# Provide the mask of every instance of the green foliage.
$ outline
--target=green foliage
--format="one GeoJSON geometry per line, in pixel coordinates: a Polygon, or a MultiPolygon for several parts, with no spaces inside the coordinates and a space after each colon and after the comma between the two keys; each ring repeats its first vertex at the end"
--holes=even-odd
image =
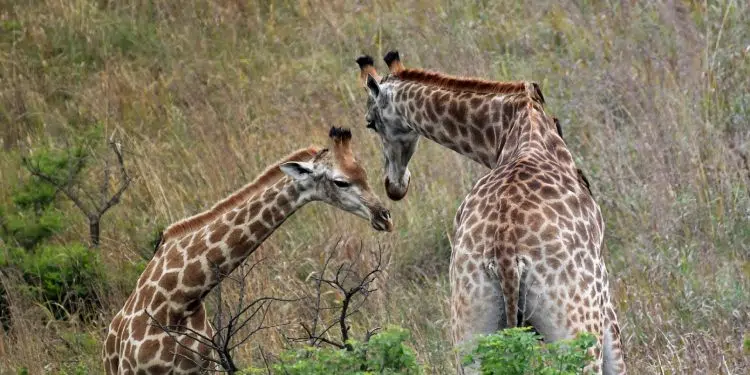
{"type": "MultiPolygon", "coordinates": [[[[60,370],[56,375],[86,375],[91,373],[90,369],[85,364],[81,363],[76,363],[78,364],[71,365],[67,367],[60,370]]],[[[21,375],[29,375],[29,369],[25,367],[20,367],[16,370],[16,374],[21,375]]]]}
{"type": "MultiPolygon", "coordinates": [[[[308,347],[302,349],[288,351],[280,355],[279,362],[269,367],[272,374],[304,375],[353,374],[367,375],[372,374],[421,374],[422,370],[417,363],[414,352],[405,343],[410,337],[409,331],[398,327],[394,327],[374,336],[367,342],[350,341],[351,350],[326,348],[308,347]]],[[[269,369],[252,368],[245,370],[243,374],[262,374],[267,373],[269,369]]]]}
{"type": "MultiPolygon", "coordinates": [[[[64,181],[67,179],[75,179],[75,174],[80,168],[76,164],[82,164],[87,156],[87,152],[83,146],[77,146],[62,150],[58,150],[43,148],[36,150],[34,154],[25,159],[26,163],[33,166],[41,172],[57,181],[64,181]]],[[[32,180],[28,190],[33,191],[39,182],[35,176],[32,180]]],[[[14,198],[14,201],[18,200],[14,198]]]]}
{"type": "Polygon", "coordinates": [[[41,181],[37,178],[33,178],[28,184],[23,185],[13,194],[12,201],[19,209],[30,209],[37,213],[53,203],[57,193],[55,187],[45,182],[41,181]]]}
{"type": "MultiPolygon", "coordinates": [[[[0,234],[8,246],[0,252],[0,267],[16,270],[25,284],[19,286],[19,292],[24,293],[49,309],[56,318],[63,318],[69,313],[86,311],[98,305],[97,290],[104,279],[97,254],[82,245],[50,245],[45,242],[64,229],[64,213],[54,206],[58,196],[57,188],[49,181],[33,175],[28,180],[14,191],[11,197],[12,207],[1,208],[0,234]]],[[[56,184],[63,185],[68,181],[74,181],[83,167],[87,155],[85,146],[77,146],[64,150],[40,149],[24,160],[26,166],[47,176],[56,184]]],[[[7,292],[0,287],[0,314],[6,324],[8,320],[8,307],[4,299],[7,292]]]]}
{"type": "Polygon", "coordinates": [[[93,333],[87,332],[64,331],[59,334],[61,343],[56,345],[59,352],[64,353],[71,360],[59,364],[59,370],[55,373],[58,375],[83,375],[97,372],[91,370],[91,360],[98,357],[101,352],[101,344],[98,338],[98,334],[95,330],[93,333]]]}
{"type": "Polygon", "coordinates": [[[52,207],[48,207],[37,214],[30,212],[20,211],[8,216],[6,219],[5,228],[7,236],[12,242],[25,249],[32,249],[44,240],[52,236],[56,233],[63,229],[63,216],[61,212],[52,207]]]}
{"type": "Polygon", "coordinates": [[[596,339],[593,335],[589,334],[580,335],[573,340],[563,340],[544,345],[540,340],[542,337],[526,328],[514,328],[503,330],[495,334],[478,337],[477,347],[468,355],[464,359],[464,364],[468,365],[473,362],[479,362],[482,374],[489,375],[511,375],[534,374],[559,375],[578,374],[582,372],[584,366],[593,359],[587,350],[595,345],[596,339]]]}
{"type": "Polygon", "coordinates": [[[68,366],[68,367],[61,370],[58,374],[59,375],[86,375],[91,373],[91,372],[88,367],[84,364],[80,363],[76,364],[75,364],[68,366]]]}
{"type": "MultiPolygon", "coordinates": [[[[63,214],[53,205],[57,197],[57,188],[49,182],[32,175],[24,184],[14,190],[11,199],[14,206],[9,209],[0,209],[4,214],[0,220],[0,233],[8,244],[22,247],[27,250],[31,250],[44,241],[63,229],[63,214]]],[[[75,179],[83,166],[83,161],[86,155],[83,147],[75,147],[65,151],[43,149],[39,150],[23,161],[28,165],[38,170],[56,181],[69,181],[75,179]]]]}
{"type": "Polygon", "coordinates": [[[100,269],[100,262],[97,253],[82,245],[42,245],[33,252],[26,252],[19,249],[10,250],[9,265],[20,271],[25,282],[24,292],[29,294],[36,300],[46,305],[49,310],[53,312],[56,318],[63,318],[70,312],[80,312],[98,305],[97,291],[104,280],[104,276],[100,269]]]}

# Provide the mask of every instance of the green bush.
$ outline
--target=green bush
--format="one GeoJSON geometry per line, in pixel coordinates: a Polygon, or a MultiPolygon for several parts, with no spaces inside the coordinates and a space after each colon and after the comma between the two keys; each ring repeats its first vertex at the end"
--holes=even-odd
{"type": "Polygon", "coordinates": [[[527,374],[558,375],[579,374],[583,372],[583,368],[593,359],[587,350],[595,345],[596,339],[592,334],[583,334],[571,340],[562,340],[547,344],[543,344],[539,335],[526,328],[513,328],[503,330],[491,335],[481,336],[477,339],[476,348],[464,358],[465,366],[475,361],[480,364],[481,373],[487,375],[520,375],[527,374]]]}
{"type": "Polygon", "coordinates": [[[20,271],[25,282],[24,291],[42,303],[53,312],[56,318],[64,318],[67,313],[80,312],[85,312],[99,304],[97,292],[104,279],[97,253],[82,245],[41,245],[32,252],[26,252],[20,249],[14,249],[10,251],[9,266],[20,271]]]}
{"type": "MultiPolygon", "coordinates": [[[[81,244],[63,245],[53,245],[46,242],[65,228],[64,213],[54,204],[59,195],[57,189],[47,181],[32,175],[28,180],[12,193],[12,205],[0,209],[0,235],[6,248],[0,248],[0,268],[19,275],[23,283],[17,287],[20,291],[46,307],[57,318],[63,318],[70,313],[86,313],[99,305],[97,290],[105,279],[97,254],[81,244]]],[[[64,151],[40,149],[24,161],[56,181],[71,181],[76,179],[86,155],[83,147],[75,147],[64,151]]],[[[0,285],[0,321],[7,327],[9,323],[9,308],[4,285],[0,285]]]]}
{"type": "Polygon", "coordinates": [[[363,375],[376,374],[421,374],[422,370],[417,363],[413,350],[406,345],[405,341],[409,339],[409,331],[401,328],[394,327],[374,336],[366,343],[350,340],[351,350],[328,348],[308,347],[297,350],[291,350],[280,355],[279,361],[265,369],[254,368],[245,370],[242,374],[265,374],[269,372],[273,374],[304,375],[353,374],[363,375]]]}
{"type": "MultiPolygon", "coordinates": [[[[0,234],[9,246],[20,246],[27,250],[31,250],[63,229],[63,213],[55,207],[54,203],[58,195],[58,189],[49,182],[32,175],[24,184],[14,190],[12,197],[12,207],[6,208],[0,208],[0,234]]],[[[80,171],[85,153],[81,147],[75,147],[65,152],[46,149],[38,150],[24,162],[33,166],[56,181],[65,181],[75,179],[80,171]]]]}
{"type": "Polygon", "coordinates": [[[52,236],[56,233],[63,229],[63,217],[62,213],[51,207],[36,213],[25,211],[20,211],[12,215],[8,215],[6,219],[5,228],[13,242],[24,249],[32,249],[44,240],[52,236]]]}

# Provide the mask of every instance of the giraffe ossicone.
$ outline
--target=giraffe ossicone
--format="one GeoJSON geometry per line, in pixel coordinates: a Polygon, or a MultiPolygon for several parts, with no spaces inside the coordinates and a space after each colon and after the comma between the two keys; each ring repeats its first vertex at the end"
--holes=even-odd
{"type": "MultiPolygon", "coordinates": [[[[366,126],[378,134],[385,157],[385,185],[390,199],[403,199],[411,182],[408,166],[421,137],[428,138],[489,168],[489,173],[479,179],[459,207],[455,218],[450,269],[452,334],[455,345],[462,348],[478,334],[487,334],[503,328],[529,324],[549,341],[572,337],[585,330],[598,336],[598,344],[591,352],[596,359],[586,368],[596,373],[620,374],[625,372],[619,327],[610,296],[607,272],[601,253],[604,225],[600,209],[590,193],[585,177],[576,166],[555,122],[544,110],[544,98],[538,84],[527,81],[501,82],[451,76],[419,69],[405,69],[396,50],[384,57],[390,73],[379,78],[371,56],[357,58],[360,69],[360,83],[367,92],[366,126]]],[[[463,367],[457,360],[459,373],[476,373],[476,366],[463,367]]]]}
{"type": "Polygon", "coordinates": [[[194,374],[210,370],[209,348],[194,337],[196,333],[212,338],[213,332],[203,304],[204,297],[240,264],[294,212],[309,202],[322,201],[369,221],[376,231],[392,231],[393,225],[389,211],[369,188],[366,172],[355,158],[351,145],[351,133],[348,129],[330,128],[330,148],[308,147],[294,152],[268,168],[258,178],[204,212],[174,223],[165,230],[155,255],[139,278],[135,289],[110,324],[102,353],[106,374],[194,374]],[[174,333],[169,334],[161,327],[169,327],[174,333]]]}

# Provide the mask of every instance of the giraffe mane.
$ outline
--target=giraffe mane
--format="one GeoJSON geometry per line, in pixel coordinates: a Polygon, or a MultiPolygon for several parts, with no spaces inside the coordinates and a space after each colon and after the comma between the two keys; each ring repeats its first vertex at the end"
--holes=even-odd
{"type": "Polygon", "coordinates": [[[175,236],[179,236],[195,230],[204,226],[230,210],[260,192],[265,188],[280,180],[284,175],[279,166],[284,163],[292,161],[310,161],[323,151],[320,147],[313,146],[306,148],[300,149],[284,157],[274,164],[264,170],[255,180],[236,191],[229,196],[221,200],[208,210],[173,223],[164,230],[161,237],[160,244],[175,236]]]}
{"type": "Polygon", "coordinates": [[[531,98],[541,104],[544,104],[544,99],[540,87],[536,82],[519,81],[493,81],[470,77],[460,77],[448,75],[442,73],[411,68],[413,69],[404,69],[390,75],[404,81],[416,82],[454,91],[463,91],[487,94],[511,94],[528,92],[531,98]],[[532,86],[531,90],[528,85],[532,86]]]}

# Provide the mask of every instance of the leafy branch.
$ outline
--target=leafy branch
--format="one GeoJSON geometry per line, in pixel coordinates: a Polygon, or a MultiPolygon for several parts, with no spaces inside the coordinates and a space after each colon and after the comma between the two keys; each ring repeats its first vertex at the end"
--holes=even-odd
{"type": "Polygon", "coordinates": [[[105,161],[103,177],[98,189],[98,196],[94,196],[77,181],[77,177],[85,166],[87,155],[77,151],[67,163],[67,173],[56,174],[45,170],[40,161],[33,158],[26,157],[22,158],[22,164],[32,175],[49,184],[62,193],[85,215],[89,223],[90,241],[92,247],[98,247],[100,240],[100,222],[103,215],[111,208],[120,202],[121,197],[132,181],[125,166],[124,158],[121,144],[111,138],[108,143],[116,158],[116,167],[119,172],[117,187],[112,191],[110,184],[112,170],[109,161],[105,161]]]}

